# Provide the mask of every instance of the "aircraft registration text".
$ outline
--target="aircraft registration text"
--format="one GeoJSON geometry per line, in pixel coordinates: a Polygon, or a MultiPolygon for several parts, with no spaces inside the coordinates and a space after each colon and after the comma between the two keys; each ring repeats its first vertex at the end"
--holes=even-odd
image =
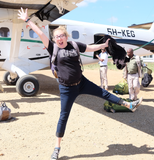
{"type": "Polygon", "coordinates": [[[116,35],[116,36],[120,35],[124,37],[135,37],[135,32],[132,30],[125,30],[121,29],[120,31],[116,29],[111,28],[107,28],[107,31],[109,35],[116,35]]]}

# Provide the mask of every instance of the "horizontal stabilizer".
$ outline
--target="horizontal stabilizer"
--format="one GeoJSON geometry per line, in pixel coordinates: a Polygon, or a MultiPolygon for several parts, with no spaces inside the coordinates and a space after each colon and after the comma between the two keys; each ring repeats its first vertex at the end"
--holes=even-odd
{"type": "Polygon", "coordinates": [[[127,27],[129,28],[141,29],[145,29],[149,30],[152,24],[152,22],[148,22],[150,23],[137,24],[134,24],[130,26],[127,27]]]}
{"type": "Polygon", "coordinates": [[[154,22],[153,22],[150,29],[148,29],[152,32],[154,32],[154,22]]]}

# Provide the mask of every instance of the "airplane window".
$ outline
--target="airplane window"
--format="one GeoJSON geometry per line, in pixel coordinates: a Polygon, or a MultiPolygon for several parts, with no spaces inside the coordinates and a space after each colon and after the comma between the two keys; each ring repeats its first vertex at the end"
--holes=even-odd
{"type": "Polygon", "coordinates": [[[0,30],[0,37],[4,37],[4,32],[0,30]]]}
{"type": "Polygon", "coordinates": [[[29,36],[32,38],[38,38],[38,36],[31,28],[29,31],[29,36]]]}
{"type": "Polygon", "coordinates": [[[79,32],[77,31],[72,31],[72,38],[75,39],[79,39],[79,32]]]}
{"type": "Polygon", "coordinates": [[[153,55],[148,55],[150,56],[143,56],[143,58],[153,58],[153,55]]]}
{"type": "Polygon", "coordinates": [[[0,30],[0,37],[10,37],[10,32],[9,28],[3,27],[1,27],[0,30]]]}
{"type": "Polygon", "coordinates": [[[24,30],[22,28],[21,37],[24,37],[24,30]]]}

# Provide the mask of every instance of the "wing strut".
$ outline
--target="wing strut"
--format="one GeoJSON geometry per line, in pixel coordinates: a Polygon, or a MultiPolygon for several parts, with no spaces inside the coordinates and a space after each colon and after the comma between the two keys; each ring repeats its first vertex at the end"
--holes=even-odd
{"type": "Polygon", "coordinates": [[[18,23],[18,20],[13,22],[12,33],[11,38],[12,36],[11,40],[10,55],[10,59],[17,57],[18,57],[20,45],[21,35],[22,30],[24,21],[23,23],[18,23]]]}

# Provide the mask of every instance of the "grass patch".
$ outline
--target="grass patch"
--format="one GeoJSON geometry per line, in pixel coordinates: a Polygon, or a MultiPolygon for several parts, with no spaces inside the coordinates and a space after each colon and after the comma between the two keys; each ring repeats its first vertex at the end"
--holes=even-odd
{"type": "Polygon", "coordinates": [[[92,64],[84,65],[83,68],[85,69],[94,70],[99,68],[99,64],[98,63],[94,63],[92,64]]]}
{"type": "MultiPolygon", "coordinates": [[[[84,69],[95,70],[95,69],[99,69],[99,67],[100,67],[98,63],[93,63],[95,64],[84,65],[84,69]]],[[[113,70],[117,70],[116,65],[113,65],[113,62],[108,62],[108,69],[113,70]]],[[[154,73],[154,63],[150,62],[146,62],[148,68],[152,70],[154,73]]]]}
{"type": "Polygon", "coordinates": [[[148,62],[144,63],[148,65],[146,66],[153,71],[151,72],[154,72],[154,63],[152,62],[148,62]]]}
{"type": "Polygon", "coordinates": [[[114,62],[108,62],[108,69],[113,70],[117,70],[116,64],[115,66],[113,63],[114,62]]]}
{"type": "MultiPolygon", "coordinates": [[[[93,63],[95,64],[84,65],[84,69],[95,70],[95,69],[99,69],[100,67],[98,63],[93,63]]],[[[116,65],[113,65],[113,62],[108,62],[108,69],[115,70],[117,70],[116,65]]]]}

